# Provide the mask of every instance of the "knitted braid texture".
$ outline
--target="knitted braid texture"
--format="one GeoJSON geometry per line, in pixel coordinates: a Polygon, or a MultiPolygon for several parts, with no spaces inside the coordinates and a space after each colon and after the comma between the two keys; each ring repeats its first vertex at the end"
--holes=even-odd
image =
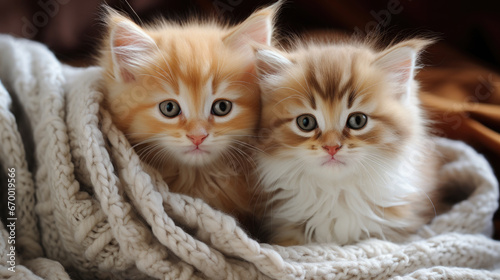
{"type": "Polygon", "coordinates": [[[439,216],[423,228],[406,243],[398,244],[387,241],[371,239],[347,246],[338,246],[331,244],[285,247],[262,244],[250,238],[232,217],[211,208],[201,200],[170,192],[158,173],[142,163],[123,134],[112,123],[109,113],[100,106],[104,95],[98,90],[102,73],[100,68],[94,67],[77,69],[62,65],[46,47],[38,43],[2,35],[0,40],[0,164],[4,169],[16,167],[16,273],[8,270],[9,232],[5,224],[0,224],[0,279],[69,279],[71,274],[81,279],[363,279],[500,279],[500,244],[484,235],[492,226],[492,216],[498,206],[498,183],[485,159],[463,143],[439,138],[435,138],[433,149],[444,157],[447,162],[438,173],[447,183],[471,186],[476,190],[468,199],[454,206],[450,212],[439,216]],[[33,147],[35,151],[33,163],[28,160],[33,147]]]}

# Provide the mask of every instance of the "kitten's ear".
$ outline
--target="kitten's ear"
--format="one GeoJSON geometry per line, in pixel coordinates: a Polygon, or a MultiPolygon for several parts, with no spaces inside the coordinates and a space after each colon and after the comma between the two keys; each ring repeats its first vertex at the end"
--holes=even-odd
{"type": "Polygon", "coordinates": [[[278,2],[266,8],[260,9],[252,14],[244,21],[230,30],[230,32],[223,38],[223,42],[228,46],[234,49],[247,52],[251,55],[252,49],[252,44],[261,44],[270,46],[274,27],[274,19],[278,10],[282,3],[282,1],[278,1],[278,2]]]}
{"type": "Polygon", "coordinates": [[[292,64],[290,60],[276,50],[262,49],[255,50],[257,71],[258,75],[263,76],[271,75],[275,75],[285,68],[292,64]]]}
{"type": "Polygon", "coordinates": [[[142,65],[148,63],[148,59],[156,49],[156,45],[153,39],[147,34],[136,24],[134,22],[118,13],[110,8],[107,8],[107,22],[109,30],[109,37],[108,42],[113,63],[113,72],[116,80],[123,82],[130,82],[136,80],[136,69],[142,65]]]}
{"type": "Polygon", "coordinates": [[[395,81],[403,88],[405,92],[408,92],[407,88],[415,76],[416,64],[418,56],[425,47],[433,42],[429,40],[417,39],[411,39],[397,44],[387,49],[378,55],[377,59],[374,61],[374,65],[390,74],[395,81]]]}

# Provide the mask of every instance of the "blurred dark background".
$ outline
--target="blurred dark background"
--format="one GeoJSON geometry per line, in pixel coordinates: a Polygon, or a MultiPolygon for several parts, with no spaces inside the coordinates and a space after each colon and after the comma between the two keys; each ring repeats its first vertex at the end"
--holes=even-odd
{"type": "MultiPolygon", "coordinates": [[[[278,19],[278,28],[286,33],[298,33],[321,29],[334,29],[363,36],[381,33],[387,38],[423,35],[439,38],[439,42],[426,51],[424,62],[426,66],[419,74],[424,93],[430,93],[423,100],[435,122],[433,127],[435,134],[467,142],[486,156],[495,169],[498,179],[500,174],[500,66],[500,1],[478,0],[474,1],[392,0],[287,0],[283,6],[278,19]]],[[[74,65],[90,65],[103,28],[99,18],[103,0],[0,0],[0,32],[39,41],[48,45],[60,59],[74,65]]],[[[180,21],[189,17],[215,17],[234,23],[241,21],[257,8],[275,2],[266,0],[107,0],[107,4],[130,15],[137,22],[150,22],[159,16],[180,21]]],[[[496,213],[496,238],[500,240],[500,212],[496,213]]]]}
{"type": "MultiPolygon", "coordinates": [[[[284,5],[278,23],[282,29],[291,32],[298,32],[314,29],[339,29],[360,34],[370,33],[377,28],[390,35],[397,34],[427,34],[431,32],[456,49],[476,59],[491,68],[500,69],[500,2],[483,0],[469,1],[393,0],[356,0],[352,1],[318,0],[288,0],[284,5]]],[[[93,53],[102,28],[99,21],[99,7],[106,1],[92,0],[0,0],[0,32],[33,39],[47,44],[61,59],[68,60],[87,58],[93,53]]],[[[242,20],[258,7],[274,2],[262,0],[130,0],[107,0],[110,6],[126,12],[138,21],[136,14],[143,22],[148,22],[160,15],[172,20],[181,20],[190,16],[209,16],[214,15],[235,22],[242,20]]]]}

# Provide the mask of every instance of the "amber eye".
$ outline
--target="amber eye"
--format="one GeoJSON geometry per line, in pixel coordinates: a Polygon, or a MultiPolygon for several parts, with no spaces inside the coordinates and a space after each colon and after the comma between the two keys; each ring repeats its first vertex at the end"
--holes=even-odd
{"type": "Polygon", "coordinates": [[[231,110],[232,108],[232,104],[230,101],[226,100],[218,100],[214,102],[212,108],[212,114],[216,115],[217,116],[224,116],[228,114],[231,110]]]}
{"type": "Polygon", "coordinates": [[[167,100],[165,101],[164,101],[159,104],[159,108],[162,114],[166,116],[166,117],[173,118],[177,116],[181,113],[181,109],[178,103],[172,100],[167,100]]]}
{"type": "Polygon", "coordinates": [[[362,128],[366,125],[368,118],[365,114],[361,113],[357,112],[359,113],[354,113],[350,115],[347,121],[347,127],[351,128],[352,129],[358,130],[362,128]]]}
{"type": "Polygon", "coordinates": [[[317,123],[315,117],[309,114],[305,114],[300,116],[297,118],[297,124],[301,130],[306,131],[304,132],[309,132],[313,130],[317,127],[317,123]]]}

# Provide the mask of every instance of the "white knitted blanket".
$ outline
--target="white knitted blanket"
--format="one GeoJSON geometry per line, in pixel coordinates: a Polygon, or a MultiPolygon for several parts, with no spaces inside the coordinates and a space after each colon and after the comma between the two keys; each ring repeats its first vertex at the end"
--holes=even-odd
{"type": "MultiPolygon", "coordinates": [[[[95,67],[80,69],[63,66],[44,45],[0,35],[0,158],[2,186],[7,186],[8,168],[15,168],[15,232],[6,227],[12,220],[0,226],[0,278],[23,279],[132,279],[305,279],[316,278],[341,279],[500,279],[500,243],[482,235],[491,229],[493,214],[498,205],[498,183],[485,159],[463,143],[444,139],[436,139],[436,151],[446,157],[447,163],[440,171],[440,176],[451,184],[475,186],[476,190],[467,200],[458,204],[448,213],[437,217],[407,243],[399,244],[373,239],[349,246],[338,246],[331,244],[285,247],[262,244],[250,238],[231,217],[213,209],[200,200],[169,192],[160,175],[144,166],[124,136],[112,123],[108,112],[99,106],[104,95],[97,89],[102,70],[95,67]],[[12,244],[8,243],[14,233],[15,242],[15,272],[12,272],[12,244]]],[[[8,207],[2,204],[2,212],[8,207]]]]}

